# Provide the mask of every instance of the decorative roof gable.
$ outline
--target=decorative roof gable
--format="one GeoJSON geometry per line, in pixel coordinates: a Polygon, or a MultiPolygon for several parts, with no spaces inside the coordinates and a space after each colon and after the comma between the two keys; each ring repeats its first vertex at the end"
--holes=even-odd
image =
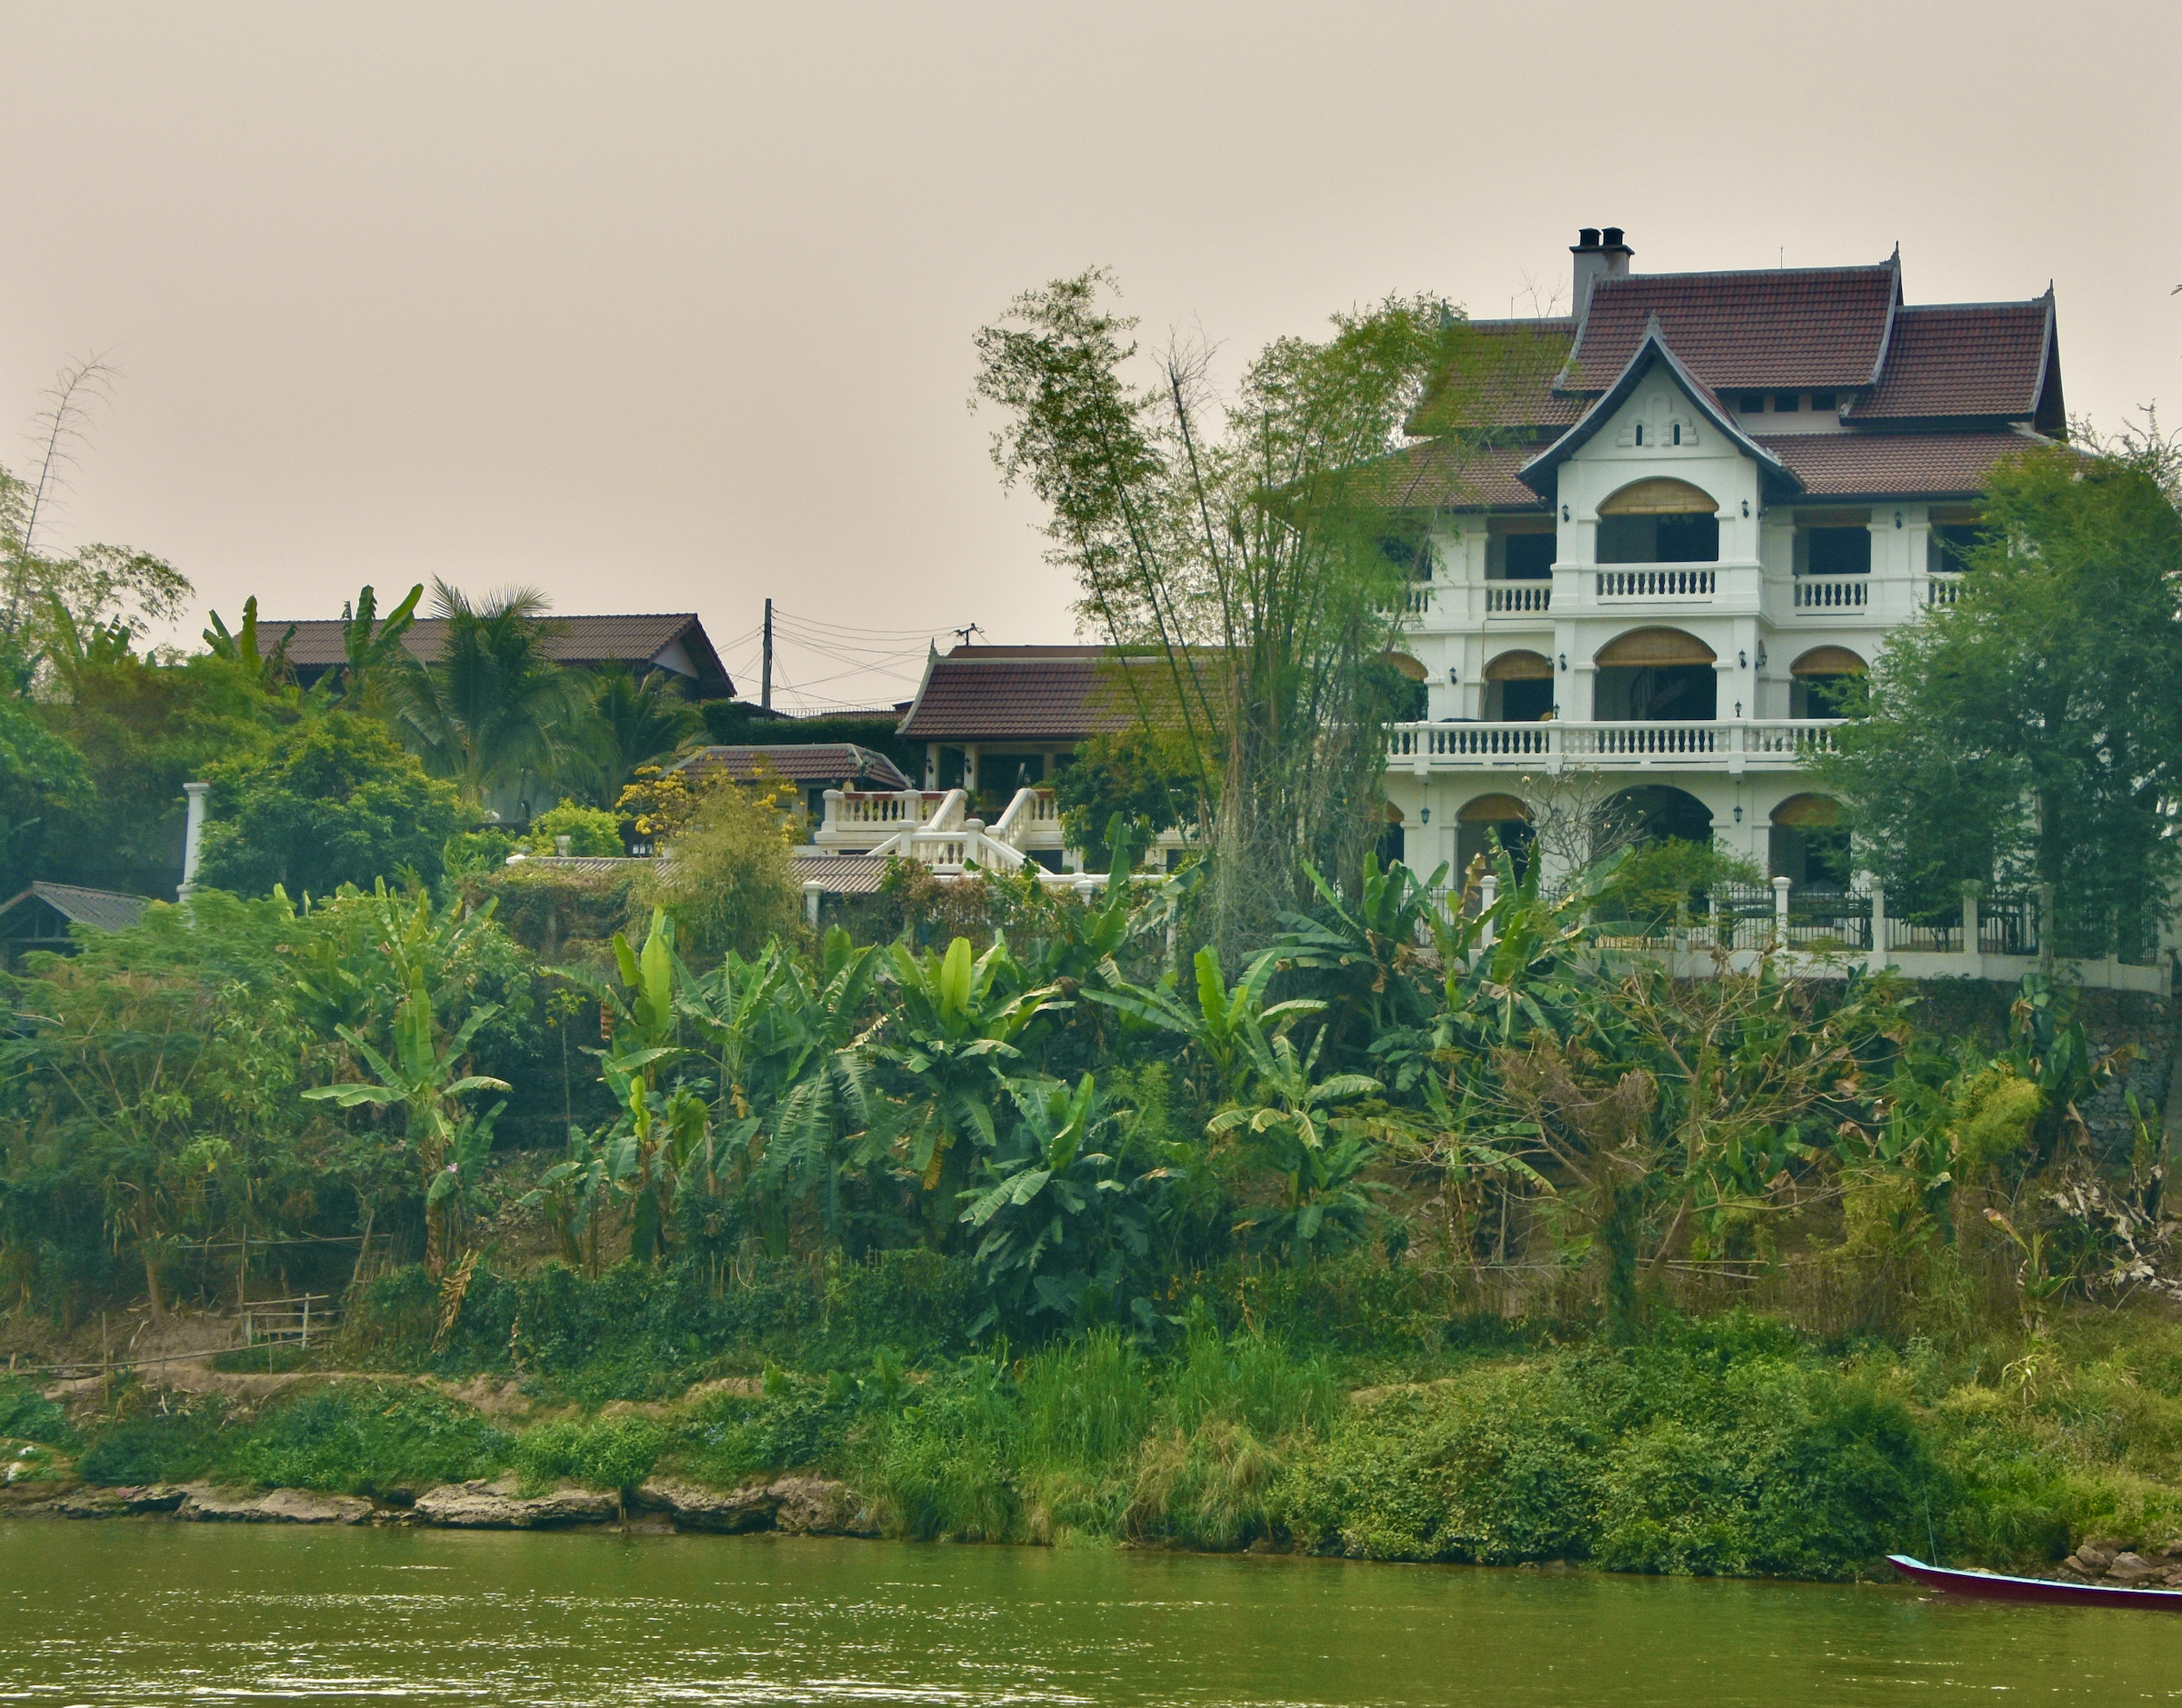
{"type": "Polygon", "coordinates": [[[1781,458],[1746,434],[1713,391],[1691,373],[1669,345],[1658,319],[1650,320],[1617,377],[1575,426],[1516,471],[1520,479],[1534,491],[1551,495],[1557,468],[1598,434],[1633,395],[1655,365],[1664,365],[1689,398],[1703,420],[1744,454],[1750,458],[1776,487],[1794,491],[1801,484],[1781,458]]]}

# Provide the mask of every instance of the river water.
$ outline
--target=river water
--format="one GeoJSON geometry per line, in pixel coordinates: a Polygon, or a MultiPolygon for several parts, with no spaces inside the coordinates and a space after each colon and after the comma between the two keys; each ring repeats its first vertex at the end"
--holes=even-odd
{"type": "Polygon", "coordinates": [[[0,1524],[0,1703],[214,1704],[247,1699],[310,1703],[396,1697],[413,1703],[1477,1704],[1484,1708],[1917,1703],[2027,1698],[2045,1703],[2166,1702],[2182,1696],[2182,1626],[2158,1613],[1966,1604],[1894,1586],[1824,1586],[1264,1559],[756,1537],[466,1533],[31,1521],[0,1524]]]}

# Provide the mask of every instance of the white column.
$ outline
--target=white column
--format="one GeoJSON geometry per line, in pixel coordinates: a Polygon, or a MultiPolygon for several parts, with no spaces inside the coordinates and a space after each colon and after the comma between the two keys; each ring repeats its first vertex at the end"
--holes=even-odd
{"type": "Polygon", "coordinates": [[[819,923],[820,906],[824,885],[819,880],[806,880],[802,886],[806,921],[815,931],[819,923]]]}
{"type": "Polygon", "coordinates": [[[194,889],[200,862],[201,844],[206,798],[210,784],[203,782],[190,782],[184,784],[186,804],[183,878],[177,893],[177,900],[186,900],[194,889]]]}

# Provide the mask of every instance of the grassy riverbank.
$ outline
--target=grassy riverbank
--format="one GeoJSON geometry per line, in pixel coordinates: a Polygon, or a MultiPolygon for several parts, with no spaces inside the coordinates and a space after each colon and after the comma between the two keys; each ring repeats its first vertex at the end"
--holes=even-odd
{"type": "Polygon", "coordinates": [[[592,1308],[625,1313],[624,1355],[576,1359],[533,1317],[501,1344],[530,1351],[527,1370],[461,1346],[433,1358],[401,1356],[401,1279],[391,1279],[327,1356],[353,1366],[375,1343],[387,1369],[377,1377],[301,1375],[270,1397],[164,1393],[133,1381],[57,1405],[18,1382],[0,1391],[0,1433],[45,1442],[93,1484],[191,1480],[362,1493],[401,1503],[435,1483],[510,1473],[534,1488],[564,1481],[626,1493],[658,1476],[726,1488],[790,1469],[839,1477],[869,1497],[894,1534],[1066,1544],[1282,1549],[1390,1560],[1584,1562],[1614,1570],[1839,1578],[1867,1571],[1890,1549],[1993,1566],[2045,1564],[2088,1536],[2129,1536],[2158,1548],[2182,1527],[2182,1351],[2171,1323],[2149,1312],[2070,1313],[2031,1337],[1827,1344],[1761,1317],[1657,1318],[1635,1341],[1610,1344],[1567,1326],[1443,1319],[1429,1338],[1393,1311],[1386,1270],[1376,1323],[1362,1264],[1345,1297],[1358,1320],[1286,1343],[1246,1332],[1205,1294],[1159,1352],[1101,1332],[1022,1355],[947,1350],[945,1312],[927,1311],[912,1356],[883,1335],[918,1318],[899,1277],[839,1292],[863,1316],[806,1326],[799,1369],[729,1350],[707,1358],[665,1358],[636,1302],[658,1283],[629,1272],[562,1287],[571,1336],[592,1308]]]}

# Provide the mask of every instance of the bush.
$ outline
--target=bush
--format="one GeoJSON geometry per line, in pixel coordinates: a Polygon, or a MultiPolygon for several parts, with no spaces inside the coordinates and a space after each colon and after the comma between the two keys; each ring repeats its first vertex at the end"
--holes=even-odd
{"type": "Polygon", "coordinates": [[[514,1443],[510,1462],[528,1489],[538,1491],[564,1479],[626,1494],[645,1481],[668,1443],[666,1429],[649,1418],[623,1415],[581,1423],[564,1421],[544,1423],[523,1432],[514,1443]]]}
{"type": "Polygon", "coordinates": [[[578,804],[565,797],[558,804],[532,819],[527,844],[529,853],[546,857],[558,854],[557,838],[568,836],[570,857],[618,857],[625,854],[618,816],[612,812],[578,804]]]}
{"type": "Polygon", "coordinates": [[[259,1487],[292,1486],[384,1497],[388,1492],[490,1475],[505,1462],[509,1438],[478,1413],[438,1395],[360,1383],[331,1383],[282,1399],[247,1427],[222,1436],[215,1465],[223,1480],[259,1487]]]}
{"type": "Polygon", "coordinates": [[[293,894],[329,895],[345,882],[367,889],[381,876],[394,883],[411,872],[425,883],[435,883],[461,809],[453,785],[432,779],[380,724],[359,714],[335,712],[294,726],[275,736],[267,751],[215,765],[205,773],[213,786],[202,847],[201,884],[260,895],[278,884],[293,894]]]}
{"type": "Polygon", "coordinates": [[[750,787],[722,782],[706,789],[698,797],[686,827],[673,838],[667,856],[652,862],[639,881],[638,896],[646,904],[665,907],[675,918],[678,941],[690,954],[717,960],[730,951],[755,957],[772,938],[795,939],[802,926],[802,894],[789,864],[789,822],[784,814],[793,795],[784,784],[776,788],[750,787]]]}
{"type": "Polygon", "coordinates": [[[0,1436],[22,1439],[61,1447],[73,1447],[78,1435],[61,1405],[44,1397],[32,1384],[23,1379],[0,1376],[0,1436]]]}

